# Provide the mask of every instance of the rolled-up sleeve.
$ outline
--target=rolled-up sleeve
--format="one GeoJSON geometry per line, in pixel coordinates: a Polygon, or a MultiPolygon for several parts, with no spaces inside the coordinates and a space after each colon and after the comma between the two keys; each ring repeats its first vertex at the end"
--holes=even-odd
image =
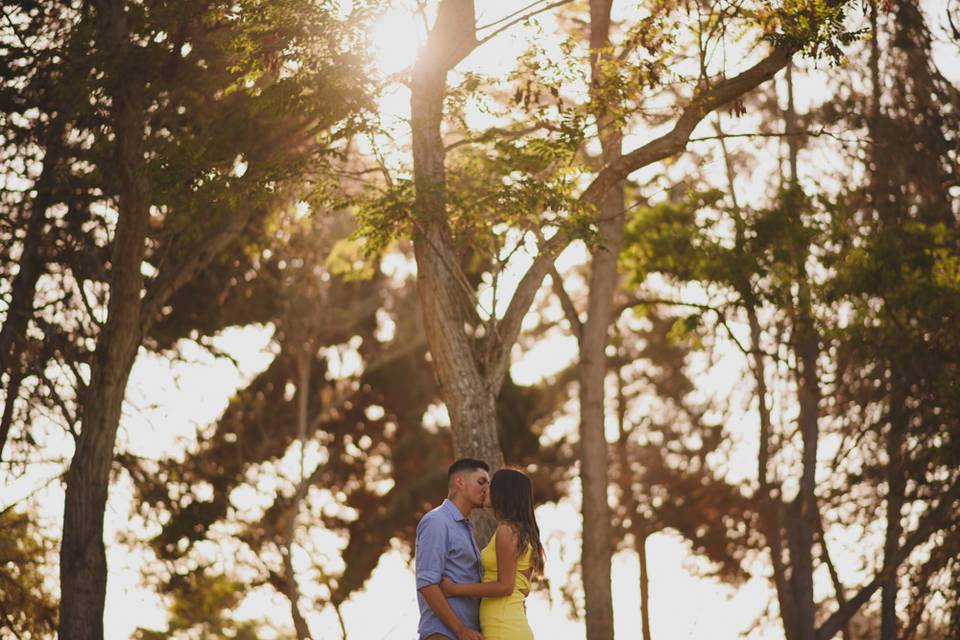
{"type": "Polygon", "coordinates": [[[416,590],[433,584],[437,584],[441,581],[445,564],[447,541],[447,528],[444,522],[436,518],[424,518],[418,527],[416,536],[415,553],[416,590]]]}

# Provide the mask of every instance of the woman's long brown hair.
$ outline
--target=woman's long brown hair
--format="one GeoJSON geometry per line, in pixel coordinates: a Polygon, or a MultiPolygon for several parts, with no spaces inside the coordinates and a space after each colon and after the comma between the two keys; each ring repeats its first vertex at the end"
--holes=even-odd
{"type": "Polygon", "coordinates": [[[528,544],[533,548],[532,563],[535,573],[542,574],[545,554],[540,538],[540,531],[534,514],[532,490],[532,482],[524,472],[511,468],[501,468],[494,473],[489,488],[491,502],[496,518],[515,527],[519,537],[517,553],[518,558],[525,552],[528,544]]]}

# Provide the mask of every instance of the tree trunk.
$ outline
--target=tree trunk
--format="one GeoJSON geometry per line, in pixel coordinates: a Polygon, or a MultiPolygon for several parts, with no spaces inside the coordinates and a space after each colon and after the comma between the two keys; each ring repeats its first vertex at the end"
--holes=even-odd
{"type": "Polygon", "coordinates": [[[624,379],[620,367],[616,369],[617,379],[617,410],[618,438],[616,449],[619,472],[618,477],[621,493],[623,519],[630,518],[630,524],[627,529],[633,536],[635,550],[638,556],[640,573],[639,578],[639,593],[643,640],[650,640],[649,582],[646,543],[648,536],[648,525],[641,522],[638,502],[633,492],[628,446],[630,435],[637,426],[632,426],[628,429],[626,425],[627,402],[624,392],[624,379]]]}
{"type": "Polygon", "coordinates": [[[799,423],[802,439],[802,471],[793,527],[791,555],[793,573],[792,577],[798,612],[799,640],[814,640],[816,627],[816,607],[814,596],[813,575],[814,571],[813,550],[816,522],[819,518],[815,492],[815,482],[819,433],[818,426],[820,393],[817,375],[817,361],[819,353],[819,340],[809,316],[809,284],[805,281],[800,283],[801,301],[796,329],[798,334],[796,348],[799,371],[798,387],[800,408],[799,423]]]}
{"type": "Polygon", "coordinates": [[[0,461],[2,461],[2,455],[6,440],[7,440],[15,411],[15,407],[19,398],[20,387],[25,376],[18,370],[11,373],[8,377],[7,384],[4,390],[4,407],[2,415],[0,418],[0,461]]]}
{"type": "MultiPolygon", "coordinates": [[[[446,212],[445,148],[441,134],[442,109],[446,90],[447,69],[437,65],[427,51],[414,72],[411,99],[416,219],[414,245],[418,271],[417,283],[426,334],[435,373],[450,417],[455,455],[477,457],[502,466],[502,455],[497,438],[495,400],[497,389],[490,389],[475,350],[479,341],[467,334],[465,327],[471,319],[466,312],[473,303],[471,289],[460,269],[446,212]]],[[[451,36],[440,31],[442,15],[432,35],[442,42],[451,36]]],[[[474,35],[470,18],[470,36],[474,35]]],[[[450,0],[442,6],[450,7],[450,0]]]]}
{"type": "MultiPolygon", "coordinates": [[[[614,312],[614,297],[618,284],[618,261],[624,233],[624,192],[620,182],[608,190],[597,207],[601,246],[592,252],[587,314],[580,338],[579,385],[580,409],[580,442],[583,530],[582,541],[582,558],[587,640],[608,640],[614,637],[611,583],[612,541],[610,524],[611,516],[607,495],[608,444],[605,435],[605,388],[609,334],[614,312]]],[[[594,112],[599,124],[604,164],[615,162],[621,155],[622,137],[612,116],[605,112],[602,96],[604,83],[603,61],[609,58],[610,0],[590,0],[591,23],[590,42],[594,112]]]]}
{"type": "MultiPolygon", "coordinates": [[[[904,503],[904,479],[902,473],[902,439],[906,431],[905,401],[906,395],[902,382],[896,377],[901,373],[895,363],[889,362],[892,384],[890,388],[889,421],[886,440],[887,460],[886,476],[887,484],[886,509],[886,525],[884,545],[884,563],[889,564],[898,547],[902,533],[901,511],[904,503]]],[[[890,151],[881,143],[870,144],[871,164],[870,188],[874,205],[880,224],[896,224],[900,209],[891,174],[891,164],[890,151]]],[[[874,140],[883,136],[881,119],[882,111],[881,98],[880,57],[878,8],[875,1],[870,4],[870,23],[871,35],[869,65],[871,85],[871,97],[868,123],[874,140]]],[[[893,569],[881,586],[881,640],[897,640],[899,627],[896,611],[896,603],[898,587],[897,572],[893,569]]]]}
{"type": "MultiPolygon", "coordinates": [[[[67,477],[63,533],[60,562],[61,598],[59,637],[63,640],[101,640],[103,636],[103,615],[107,575],[103,525],[115,439],[127,382],[141,341],[141,293],[143,282],[141,270],[149,217],[146,174],[144,166],[142,109],[138,104],[135,81],[115,79],[112,112],[116,170],[119,182],[118,220],[112,247],[108,317],[99,337],[91,369],[91,381],[82,400],[81,413],[82,428],[67,477]]],[[[123,57],[129,37],[124,3],[118,0],[97,5],[97,35],[101,49],[123,57]]]]}
{"type": "MultiPolygon", "coordinates": [[[[892,380],[889,412],[890,416],[886,441],[887,457],[887,467],[886,526],[884,546],[884,564],[889,567],[899,546],[902,533],[902,509],[904,504],[905,482],[903,471],[903,441],[908,418],[906,414],[906,395],[903,383],[897,376],[903,374],[895,366],[891,366],[891,376],[892,380]]],[[[893,568],[881,587],[881,640],[897,640],[899,628],[896,606],[898,587],[897,569],[893,568]]]]}
{"type": "MultiPolygon", "coordinates": [[[[466,311],[473,303],[472,292],[461,271],[453,248],[454,240],[447,220],[445,149],[441,131],[447,72],[476,44],[474,7],[472,0],[447,0],[439,6],[437,20],[423,53],[414,69],[411,90],[411,124],[414,168],[415,212],[414,252],[417,264],[417,283],[426,336],[440,392],[449,414],[455,457],[474,457],[487,461],[494,470],[504,464],[498,439],[495,401],[498,390],[481,369],[476,350],[479,341],[465,330],[468,319],[466,311]]],[[[475,539],[484,545],[494,530],[494,520],[483,510],[475,510],[475,539]]]]}
{"type": "Polygon", "coordinates": [[[638,553],[640,570],[639,580],[640,590],[640,602],[642,622],[642,636],[643,640],[651,640],[650,621],[648,560],[646,549],[647,537],[644,533],[642,536],[638,530],[635,540],[636,552],[638,553]]]}
{"type": "MultiPolygon", "coordinates": [[[[820,340],[813,317],[809,275],[806,270],[806,251],[796,259],[798,278],[798,295],[793,320],[795,336],[794,349],[797,361],[797,380],[799,408],[799,426],[802,442],[801,463],[802,467],[799,491],[790,510],[792,522],[788,524],[788,538],[790,542],[791,580],[797,613],[796,636],[799,640],[814,640],[816,636],[816,606],[813,581],[814,567],[813,551],[817,526],[820,519],[815,493],[819,434],[819,404],[821,395],[818,376],[818,361],[820,350],[820,340]]],[[[789,154],[789,185],[791,189],[799,189],[798,154],[799,142],[791,63],[786,66],[787,108],[784,114],[784,121],[789,154]]],[[[799,217],[803,213],[798,210],[793,213],[799,217]]]]}
{"type": "MultiPolygon", "coordinates": [[[[758,491],[758,508],[761,524],[770,552],[774,583],[786,640],[794,640],[797,619],[794,595],[786,573],[783,556],[783,545],[779,493],[774,494],[769,478],[770,442],[773,427],[769,405],[765,363],[761,342],[762,331],[757,314],[757,300],[750,279],[744,278],[736,287],[747,316],[750,333],[750,351],[748,363],[756,385],[759,426],[757,469],[758,491]]],[[[738,252],[745,250],[745,224],[736,193],[734,178],[735,173],[718,115],[716,129],[724,160],[727,183],[735,224],[735,241],[738,252]]]]}
{"type": "Polygon", "coordinates": [[[761,330],[753,302],[747,301],[747,312],[751,337],[751,345],[752,369],[757,386],[758,409],[760,420],[760,433],[758,449],[758,470],[760,514],[769,547],[775,587],[785,636],[787,640],[794,640],[796,635],[797,621],[796,598],[786,572],[783,555],[782,519],[780,511],[781,500],[778,492],[774,493],[769,481],[770,438],[772,431],[772,422],[767,397],[766,370],[760,343],[760,334],[761,330]]]}
{"type": "Polygon", "coordinates": [[[309,625],[300,608],[300,592],[292,561],[293,546],[302,503],[306,496],[309,486],[305,468],[305,449],[309,419],[309,394],[312,365],[316,350],[308,336],[303,349],[297,355],[297,441],[300,448],[299,455],[299,469],[298,480],[291,506],[291,511],[285,535],[285,543],[281,549],[283,564],[285,589],[284,593],[289,600],[293,624],[298,640],[312,640],[309,625]]]}
{"type": "MultiPolygon", "coordinates": [[[[613,617],[611,587],[611,513],[607,496],[608,443],[605,436],[604,387],[607,359],[605,351],[608,343],[608,331],[612,313],[612,301],[616,272],[616,257],[605,250],[594,255],[590,280],[589,317],[585,324],[580,350],[579,376],[580,414],[580,442],[583,528],[582,557],[586,610],[587,640],[600,640],[613,638],[613,617]]],[[[610,210],[603,206],[601,213],[610,210]]]]}
{"type": "Polygon", "coordinates": [[[56,182],[56,171],[62,157],[65,115],[58,111],[49,127],[41,173],[34,186],[35,192],[31,206],[22,252],[18,262],[19,270],[12,283],[9,304],[3,324],[0,328],[0,376],[6,375],[4,412],[0,420],[0,461],[8,437],[21,384],[26,375],[22,353],[29,321],[33,314],[33,305],[37,283],[44,269],[46,260],[43,250],[43,235],[47,210],[53,203],[53,188],[56,182]]]}

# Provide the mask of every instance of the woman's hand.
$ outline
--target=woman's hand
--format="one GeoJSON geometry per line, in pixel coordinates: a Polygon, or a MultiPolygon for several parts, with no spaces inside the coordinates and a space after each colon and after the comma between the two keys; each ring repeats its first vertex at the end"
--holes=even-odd
{"type": "Polygon", "coordinates": [[[445,596],[450,597],[454,597],[459,595],[459,585],[447,578],[443,578],[439,584],[441,590],[445,596]]]}

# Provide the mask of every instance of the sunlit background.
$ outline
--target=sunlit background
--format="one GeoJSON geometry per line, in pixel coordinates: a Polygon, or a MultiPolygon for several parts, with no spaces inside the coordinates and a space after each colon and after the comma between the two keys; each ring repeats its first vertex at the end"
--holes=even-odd
{"type": "MultiPolygon", "coordinates": [[[[226,409],[230,398],[269,366],[277,352],[272,326],[250,326],[223,331],[210,342],[220,356],[192,341],[180,341],[174,360],[142,349],[130,379],[117,448],[143,458],[186,456],[226,409]]],[[[652,535],[648,541],[652,636],[661,639],[782,638],[779,622],[766,611],[774,595],[760,566],[755,576],[736,588],[708,575],[711,567],[679,536],[668,531],[652,535]]],[[[385,84],[378,102],[379,130],[359,136],[358,149],[368,157],[379,157],[399,175],[409,171],[409,73],[435,16],[433,2],[421,13],[415,1],[392,0],[368,30],[375,72],[385,84]]],[[[134,494],[130,478],[120,473],[112,486],[106,518],[109,572],[106,617],[107,638],[126,639],[139,627],[164,630],[167,620],[166,602],[141,576],[147,552],[134,542],[158,534],[158,526],[130,513],[134,494]]],[[[527,612],[537,638],[584,638],[583,621],[576,618],[564,591],[579,559],[579,486],[574,480],[568,497],[537,509],[547,554],[546,578],[527,599],[527,612]]],[[[347,600],[340,610],[349,639],[408,640],[415,637],[418,615],[411,562],[407,550],[399,547],[383,556],[365,587],[347,600]]],[[[755,477],[757,416],[750,408],[751,385],[743,380],[747,363],[730,338],[718,337],[714,358],[696,357],[691,362],[698,398],[726,400],[725,426],[730,437],[726,475],[731,482],[755,477]]],[[[74,446],[57,425],[36,425],[45,443],[44,462],[32,463],[30,473],[5,483],[0,509],[30,495],[41,508],[46,527],[56,532],[62,519],[63,489],[57,479],[74,446]]],[[[540,46],[560,59],[562,39],[556,16],[549,11],[500,35],[471,54],[452,75],[475,73],[488,77],[507,77],[534,37],[540,46]]],[[[516,350],[511,375],[519,385],[534,384],[567,368],[577,356],[577,342],[566,332],[556,327],[516,350]]],[[[311,469],[323,463],[322,445],[314,442],[301,449],[295,445],[279,463],[256,471],[233,501],[254,513],[269,506],[278,487],[276,477],[295,478],[302,460],[311,469]]],[[[614,615],[618,638],[640,637],[639,565],[636,553],[626,550],[616,553],[613,566],[614,615]]],[[[236,611],[238,619],[287,619],[290,605],[268,585],[251,586],[236,611]]],[[[838,571],[851,584],[864,575],[857,547],[876,532],[832,532],[838,571]]],[[[796,72],[798,107],[803,112],[827,91],[825,78],[815,64],[803,62],[796,72]]],[[[248,573],[242,544],[203,542],[217,571],[248,573]]],[[[490,309],[497,298],[505,301],[532,258],[518,253],[497,290],[480,288],[480,304],[490,309]]],[[[349,378],[362,366],[357,344],[349,341],[328,351],[332,377],[349,378]]],[[[340,638],[340,622],[332,606],[311,608],[308,619],[317,638],[340,638]]],[[[327,571],[334,575],[343,567],[339,555],[346,541],[320,532],[313,542],[327,571]]],[[[586,246],[577,242],[563,253],[556,264],[576,287],[578,269],[588,262],[586,246]]],[[[478,1],[478,25],[495,23],[519,7],[508,0],[478,1]]],[[[543,438],[576,437],[576,411],[572,410],[546,427],[543,438]]],[[[526,320],[528,330],[563,316],[558,304],[543,291],[541,310],[526,320]]],[[[468,102],[466,118],[473,131],[500,125],[503,119],[468,102]]],[[[941,44],[934,47],[941,67],[960,80],[960,60],[955,49],[941,44]]],[[[749,175],[739,175],[736,182],[745,203],[761,200],[763,186],[749,175]]],[[[709,151],[716,141],[692,143],[690,148],[711,159],[705,171],[720,176],[723,162],[709,151]]],[[[385,269],[403,277],[415,268],[409,260],[396,255],[385,258],[385,269]]],[[[658,134],[657,128],[635,128],[623,142],[627,149],[658,134]]],[[[731,130],[748,131],[759,124],[755,115],[738,118],[722,115],[731,130]]],[[[322,602],[328,588],[305,580],[301,585],[304,597],[322,602]]],[[[338,508],[335,490],[315,493],[318,510],[338,508]]],[[[617,3],[616,19],[627,20],[638,10],[632,2],[617,3]]],[[[819,455],[824,463],[833,459],[838,442],[823,441],[819,455]]],[[[445,429],[446,413],[437,406],[427,419],[445,429]]],[[[789,421],[796,415],[795,407],[777,407],[777,420],[789,421]]],[[[294,554],[294,564],[306,571],[317,558],[294,554]]],[[[683,299],[707,301],[708,291],[684,290],[683,299]]],[[[829,575],[817,573],[817,590],[829,594],[829,575]]],[[[733,140],[733,151],[751,149],[752,139],[733,140]]],[[[570,97],[583,100],[587,87],[571,85],[570,97]]],[[[730,56],[755,55],[744,41],[730,56]]],[[[748,328],[734,323],[731,332],[745,340],[748,328]]],[[[713,126],[706,122],[692,137],[711,135],[713,126]]],[[[616,425],[612,417],[607,427],[610,441],[616,438],[616,425]]],[[[641,182],[654,178],[654,170],[632,177],[641,182]]],[[[668,170],[683,173],[683,158],[668,170]]],[[[925,3],[936,14],[938,2],[925,3]]],[[[771,168],[757,166],[757,177],[771,168]]],[[[824,165],[840,160],[825,156],[824,165]]]]}

